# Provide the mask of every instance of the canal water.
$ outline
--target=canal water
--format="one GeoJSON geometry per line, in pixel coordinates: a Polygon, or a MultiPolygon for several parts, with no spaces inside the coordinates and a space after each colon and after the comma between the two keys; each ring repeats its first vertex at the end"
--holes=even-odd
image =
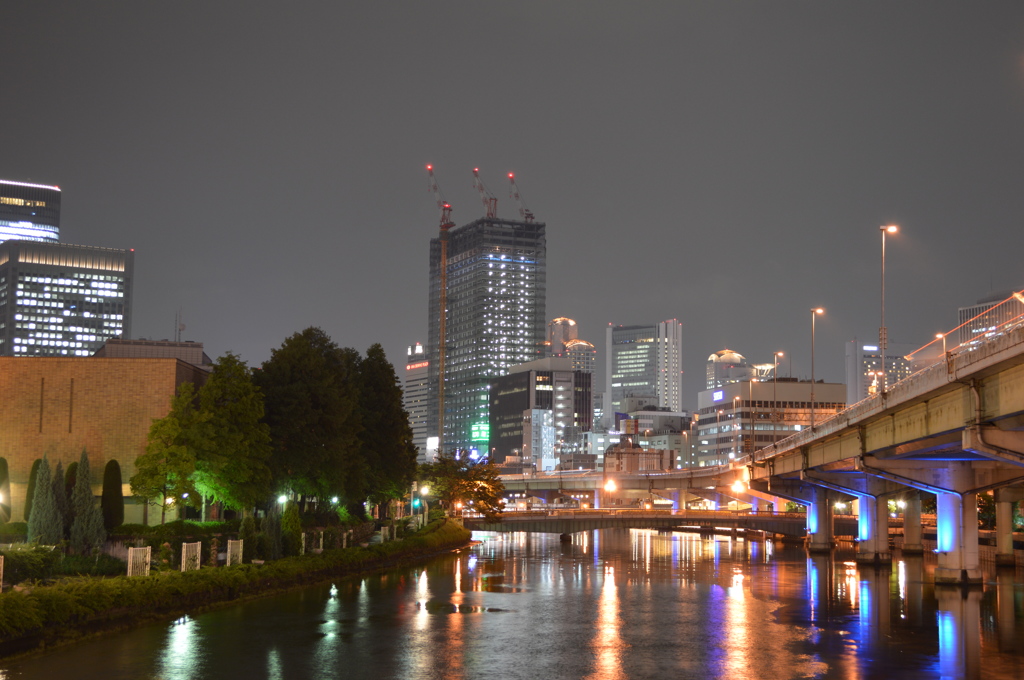
{"type": "Polygon", "coordinates": [[[0,662],[0,679],[282,679],[361,679],[528,680],[660,678],[686,679],[891,678],[1024,678],[1024,588],[1021,571],[991,571],[981,588],[937,588],[932,583],[933,557],[904,558],[885,571],[853,564],[851,552],[811,558],[801,549],[679,533],[607,530],[575,535],[573,543],[561,543],[554,534],[476,534],[478,545],[413,567],[305,589],[86,642],[17,662],[0,662]]]}

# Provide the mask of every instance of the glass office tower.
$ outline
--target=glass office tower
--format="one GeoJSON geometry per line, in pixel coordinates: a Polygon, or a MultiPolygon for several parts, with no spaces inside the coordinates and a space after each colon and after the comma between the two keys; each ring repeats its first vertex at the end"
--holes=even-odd
{"type": "MultiPolygon", "coordinates": [[[[544,223],[511,221],[497,218],[482,218],[450,231],[447,256],[447,275],[448,279],[445,366],[445,436],[440,450],[475,449],[485,453],[489,440],[489,382],[492,377],[505,375],[509,367],[542,357],[545,349],[546,325],[546,240],[544,223]]],[[[430,367],[431,404],[429,430],[436,434],[438,419],[438,372],[440,273],[440,239],[433,238],[430,244],[429,335],[427,344],[430,367]]]]}
{"type": "Polygon", "coordinates": [[[0,242],[14,239],[40,241],[59,241],[61,192],[58,187],[0,179],[0,242]]]}
{"type": "Polygon", "coordinates": [[[8,240],[0,244],[0,356],[90,356],[110,338],[130,337],[131,306],[134,251],[87,246],[33,241],[8,240]]]}

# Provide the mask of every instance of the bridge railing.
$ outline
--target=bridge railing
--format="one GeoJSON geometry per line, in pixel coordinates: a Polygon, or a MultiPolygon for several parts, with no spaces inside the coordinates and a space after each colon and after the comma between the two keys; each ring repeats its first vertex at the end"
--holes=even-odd
{"type": "Polygon", "coordinates": [[[955,375],[962,370],[996,355],[1024,344],[1024,325],[1018,324],[993,333],[984,339],[956,347],[939,361],[925,367],[889,386],[886,392],[870,396],[838,412],[825,416],[815,424],[815,428],[803,430],[737,459],[736,463],[743,464],[763,460],[795,448],[806,440],[813,440],[837,424],[836,419],[843,419],[838,425],[838,430],[846,426],[849,422],[883,409],[893,400],[900,401],[900,392],[910,395],[918,383],[929,384],[941,376],[955,375]]]}

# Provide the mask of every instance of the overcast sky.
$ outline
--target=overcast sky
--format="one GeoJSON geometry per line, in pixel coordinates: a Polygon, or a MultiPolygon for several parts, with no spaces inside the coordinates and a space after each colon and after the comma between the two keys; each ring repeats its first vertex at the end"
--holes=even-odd
{"type": "Polygon", "coordinates": [[[333,2],[4,2],[0,7],[0,178],[58,184],[63,190],[62,241],[137,250],[133,336],[173,338],[175,313],[183,308],[187,339],[203,342],[211,357],[231,350],[255,366],[289,335],[313,324],[323,328],[340,344],[362,350],[379,341],[399,367],[409,343],[426,340],[428,243],[439,223],[423,166],[432,162],[459,225],[483,215],[470,174],[475,166],[499,200],[499,216],[516,217],[504,177],[514,170],[529,208],[548,226],[548,317],[571,316],[603,354],[605,326],[679,319],[684,323],[684,395],[702,389],[706,356],[727,346],[760,363],[780,349],[792,357],[792,375],[810,374],[810,307],[827,308],[817,327],[817,377],[842,383],[845,340],[874,341],[879,324],[881,224],[898,223],[903,231],[887,242],[886,319],[891,341],[920,345],[956,325],[956,310],[995,291],[1024,288],[1024,2],[858,2],[333,2]]]}

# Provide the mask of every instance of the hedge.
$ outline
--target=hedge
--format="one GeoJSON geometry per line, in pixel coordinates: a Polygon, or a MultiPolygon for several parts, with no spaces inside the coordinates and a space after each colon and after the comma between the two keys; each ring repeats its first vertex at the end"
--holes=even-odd
{"type": "Polygon", "coordinates": [[[449,547],[466,544],[471,533],[454,522],[436,522],[401,541],[353,548],[326,550],[322,553],[285,558],[261,565],[246,564],[184,572],[172,571],[156,572],[147,577],[119,577],[102,579],[86,577],[67,578],[50,585],[0,594],[0,656],[26,651],[66,638],[73,638],[85,632],[127,626],[156,618],[175,616],[221,602],[270,593],[280,589],[362,572],[397,560],[424,555],[449,547]]]}

